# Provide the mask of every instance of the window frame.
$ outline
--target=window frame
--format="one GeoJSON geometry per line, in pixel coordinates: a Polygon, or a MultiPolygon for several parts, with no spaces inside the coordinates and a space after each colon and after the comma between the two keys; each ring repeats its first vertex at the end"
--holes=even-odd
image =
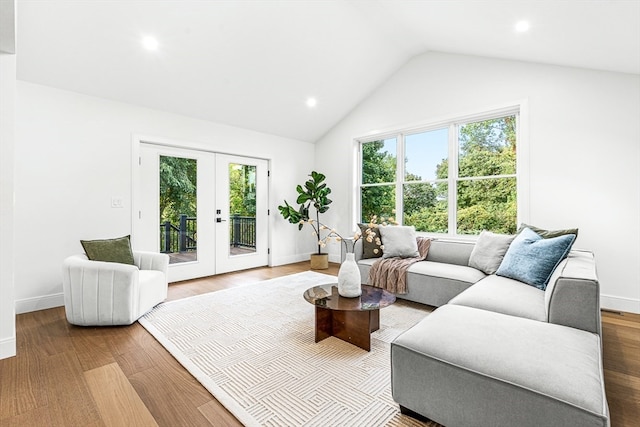
{"type": "Polygon", "coordinates": [[[518,102],[495,108],[487,109],[479,113],[463,114],[383,131],[374,131],[365,136],[354,139],[356,154],[355,185],[355,203],[353,212],[356,222],[361,222],[362,212],[362,188],[384,185],[395,185],[396,198],[395,202],[396,220],[401,225],[404,220],[403,206],[404,184],[447,182],[447,192],[448,233],[426,232],[417,232],[425,236],[454,238],[458,240],[476,240],[478,235],[457,234],[457,186],[459,182],[483,179],[516,178],[517,224],[529,221],[529,201],[529,175],[528,122],[528,107],[526,99],[518,102]],[[516,122],[516,173],[510,174],[476,177],[460,177],[458,168],[459,148],[459,130],[462,125],[480,121],[504,117],[514,114],[516,122]],[[420,181],[405,181],[405,162],[397,159],[405,159],[405,137],[411,135],[445,128],[448,130],[448,143],[449,171],[447,179],[424,179],[420,181]],[[363,144],[392,138],[396,138],[396,173],[395,182],[368,184],[362,183],[363,144]]]}

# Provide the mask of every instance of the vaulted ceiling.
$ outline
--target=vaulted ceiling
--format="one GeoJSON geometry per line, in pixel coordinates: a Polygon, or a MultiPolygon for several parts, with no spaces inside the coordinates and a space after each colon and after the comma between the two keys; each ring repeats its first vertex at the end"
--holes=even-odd
{"type": "Polygon", "coordinates": [[[466,0],[382,1],[366,0],[237,0],[161,1],[83,0],[17,0],[17,79],[310,142],[316,141],[412,57],[430,50],[638,74],[640,74],[640,0],[599,1],[569,0],[466,0]],[[157,39],[157,50],[145,50],[141,41],[146,35],[157,39]],[[522,34],[513,30],[519,20],[528,20],[530,29],[522,34]],[[314,108],[307,107],[306,102],[311,96],[318,101],[314,108]]]}

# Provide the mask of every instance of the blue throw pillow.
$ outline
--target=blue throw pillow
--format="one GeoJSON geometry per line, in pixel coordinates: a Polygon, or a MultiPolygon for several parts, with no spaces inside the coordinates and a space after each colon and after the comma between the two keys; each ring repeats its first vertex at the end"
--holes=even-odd
{"type": "Polygon", "coordinates": [[[530,229],[525,227],[516,237],[509,247],[496,273],[498,275],[514,279],[536,287],[541,290],[545,290],[548,282],[556,267],[567,255],[571,248],[576,236],[571,234],[545,239],[530,229]]]}

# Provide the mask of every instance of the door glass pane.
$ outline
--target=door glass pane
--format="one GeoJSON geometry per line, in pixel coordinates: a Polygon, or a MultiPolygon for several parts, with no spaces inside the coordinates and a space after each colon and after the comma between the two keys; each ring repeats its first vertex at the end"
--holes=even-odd
{"type": "Polygon", "coordinates": [[[256,252],[256,166],[231,163],[229,166],[229,184],[230,228],[229,232],[230,252],[232,256],[256,252]]]}
{"type": "Polygon", "coordinates": [[[160,195],[159,199],[160,207],[160,252],[170,254],[170,264],[193,261],[197,260],[197,160],[185,158],[166,156],[160,156],[160,195]]]}

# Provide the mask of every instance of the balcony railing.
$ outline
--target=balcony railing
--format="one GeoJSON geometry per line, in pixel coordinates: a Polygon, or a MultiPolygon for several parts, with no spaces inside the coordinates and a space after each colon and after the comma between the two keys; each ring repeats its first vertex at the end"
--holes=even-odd
{"type": "Polygon", "coordinates": [[[230,219],[230,246],[235,247],[256,248],[256,221],[255,217],[249,217],[236,215],[232,215],[230,219]]]}
{"type": "Polygon", "coordinates": [[[179,253],[189,251],[193,251],[197,249],[197,222],[195,217],[187,217],[187,215],[180,215],[179,222],[177,226],[168,221],[160,225],[160,251],[163,253],[179,253]]]}
{"type": "MultiPolygon", "coordinates": [[[[163,253],[181,253],[197,250],[197,218],[184,215],[180,215],[179,222],[176,226],[170,222],[166,222],[160,225],[160,251],[163,253]]],[[[230,246],[236,248],[256,248],[256,221],[255,217],[251,217],[236,215],[230,216],[230,246]]]]}

